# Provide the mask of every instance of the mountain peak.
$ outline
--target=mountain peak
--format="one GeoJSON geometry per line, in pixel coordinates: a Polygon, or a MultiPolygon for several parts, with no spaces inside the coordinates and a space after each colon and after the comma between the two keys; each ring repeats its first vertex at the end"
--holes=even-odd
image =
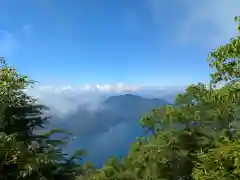
{"type": "Polygon", "coordinates": [[[145,98],[143,98],[140,96],[129,93],[125,94],[124,94],[112,96],[106,99],[104,103],[105,104],[110,104],[114,103],[115,104],[117,102],[123,102],[136,101],[144,99],[145,98]]]}
{"type": "Polygon", "coordinates": [[[145,98],[144,98],[140,96],[128,93],[129,94],[124,94],[120,95],[112,96],[105,100],[103,104],[104,105],[107,107],[109,107],[120,110],[120,109],[125,111],[130,109],[134,111],[142,111],[142,109],[145,109],[150,110],[153,108],[155,108],[163,105],[170,104],[166,100],[154,98],[153,99],[145,98]],[[146,108],[147,107],[149,108],[146,108]]]}

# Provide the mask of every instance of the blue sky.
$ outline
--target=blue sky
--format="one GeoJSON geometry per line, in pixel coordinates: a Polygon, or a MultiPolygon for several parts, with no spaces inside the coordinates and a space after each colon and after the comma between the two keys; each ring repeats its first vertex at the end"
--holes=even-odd
{"type": "Polygon", "coordinates": [[[164,85],[179,85],[208,80],[210,70],[206,62],[207,54],[210,50],[227,41],[236,32],[233,17],[240,14],[240,0],[204,0],[197,2],[189,0],[166,0],[51,0],[0,0],[1,4],[0,19],[0,53],[6,57],[8,63],[15,66],[23,73],[44,84],[109,84],[121,82],[129,84],[164,85]]]}

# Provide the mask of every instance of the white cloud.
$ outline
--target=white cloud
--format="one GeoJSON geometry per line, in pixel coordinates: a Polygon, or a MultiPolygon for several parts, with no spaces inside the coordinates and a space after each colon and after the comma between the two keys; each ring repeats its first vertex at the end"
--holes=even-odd
{"type": "Polygon", "coordinates": [[[61,112],[63,114],[67,113],[76,109],[80,105],[87,104],[91,107],[96,107],[101,101],[104,98],[108,95],[110,95],[113,93],[121,93],[132,92],[136,91],[141,87],[128,85],[121,83],[116,84],[101,84],[91,85],[89,84],[81,86],[74,86],[68,85],[64,86],[42,85],[38,85],[33,88],[25,90],[28,94],[38,99],[42,103],[50,107],[53,111],[57,112],[61,112]]]}
{"type": "Polygon", "coordinates": [[[131,91],[135,91],[140,87],[136,86],[132,86],[121,83],[117,83],[119,84],[98,84],[94,86],[92,86],[94,90],[98,90],[104,92],[118,92],[131,91]]]}
{"type": "Polygon", "coordinates": [[[233,18],[238,15],[240,15],[240,0],[202,0],[200,4],[189,0],[184,1],[186,2],[187,18],[183,22],[180,28],[179,35],[180,40],[184,41],[187,43],[203,43],[212,47],[218,46],[228,41],[232,37],[236,35],[236,31],[234,22],[233,18]]]}
{"type": "Polygon", "coordinates": [[[35,90],[36,89],[43,91],[48,91],[57,93],[66,91],[77,92],[88,92],[92,91],[103,92],[116,92],[131,91],[135,91],[139,89],[140,87],[141,86],[136,86],[128,85],[121,83],[117,83],[115,84],[88,84],[81,86],[70,86],[72,85],[58,86],[44,85],[36,86],[35,90]]]}
{"type": "MultiPolygon", "coordinates": [[[[176,27],[176,33],[172,35],[175,37],[176,41],[175,43],[182,45],[189,45],[194,44],[203,45],[208,48],[214,48],[228,41],[232,37],[236,35],[236,25],[233,19],[235,16],[240,15],[240,0],[204,0],[198,1],[186,0],[182,0],[181,3],[177,0],[175,0],[171,7],[175,6],[178,7],[179,11],[179,23],[178,27],[176,27]]],[[[150,11],[151,11],[155,22],[161,29],[162,25],[161,20],[162,22],[163,17],[167,17],[175,15],[172,11],[166,12],[169,14],[163,14],[163,8],[166,8],[169,4],[162,1],[154,0],[146,0],[150,11]]]]}
{"type": "Polygon", "coordinates": [[[0,56],[6,56],[11,54],[16,47],[17,46],[17,42],[14,37],[12,33],[7,31],[3,29],[0,29],[0,56]]]}
{"type": "Polygon", "coordinates": [[[95,109],[103,100],[112,95],[122,94],[127,93],[133,93],[138,94],[145,97],[160,97],[175,94],[185,87],[178,87],[170,86],[164,87],[154,86],[134,85],[130,85],[122,83],[115,84],[88,84],[80,86],[64,85],[66,86],[42,85],[37,85],[33,88],[25,90],[28,94],[38,99],[42,103],[48,106],[52,111],[56,113],[65,114],[75,110],[78,106],[87,104],[86,108],[95,109]]]}

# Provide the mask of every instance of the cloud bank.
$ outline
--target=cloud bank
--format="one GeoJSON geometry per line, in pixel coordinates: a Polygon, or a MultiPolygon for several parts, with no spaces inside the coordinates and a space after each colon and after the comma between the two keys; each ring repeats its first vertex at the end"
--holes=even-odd
{"type": "Polygon", "coordinates": [[[240,0],[203,0],[199,1],[185,0],[180,1],[176,0],[172,0],[167,3],[163,3],[163,1],[155,0],[146,0],[146,5],[151,13],[154,21],[158,28],[163,28],[162,23],[162,17],[171,17],[178,20],[178,24],[173,24],[172,27],[174,30],[173,38],[177,44],[182,46],[193,45],[200,45],[209,48],[215,48],[220,45],[227,42],[229,38],[235,36],[237,32],[234,28],[236,25],[233,18],[238,15],[240,15],[240,0]],[[182,14],[178,14],[174,13],[174,9],[182,9],[182,14]],[[164,9],[168,9],[171,8],[172,11],[165,12],[164,9]],[[172,6],[170,7],[165,7],[170,5],[172,6]]]}
{"type": "Polygon", "coordinates": [[[25,90],[28,94],[38,99],[42,103],[46,104],[48,106],[54,111],[61,114],[65,114],[71,111],[74,111],[79,106],[88,104],[89,109],[91,106],[92,108],[97,107],[100,102],[107,97],[113,94],[118,94],[130,92],[135,92],[142,88],[138,86],[127,85],[122,83],[117,83],[115,84],[89,84],[81,86],[77,86],[67,85],[63,86],[45,85],[38,85],[33,88],[25,90]]]}
{"type": "Polygon", "coordinates": [[[72,85],[65,85],[61,86],[51,85],[37,85],[33,87],[35,88],[26,89],[27,93],[32,96],[39,100],[39,102],[44,104],[50,108],[52,112],[54,112],[60,115],[64,115],[70,112],[75,111],[78,107],[83,105],[90,110],[94,110],[103,100],[112,95],[131,93],[145,97],[152,97],[150,98],[159,97],[159,98],[163,97],[171,101],[168,97],[183,91],[186,86],[160,86],[162,87],[157,86],[137,85],[133,85],[121,83],[117,83],[113,84],[89,84],[76,86],[72,85]]]}
{"type": "Polygon", "coordinates": [[[183,40],[184,38],[186,43],[203,43],[208,45],[211,47],[215,47],[227,42],[229,38],[235,36],[237,32],[234,28],[236,25],[233,18],[238,15],[240,15],[240,0],[210,0],[212,1],[205,0],[198,2],[186,0],[184,4],[185,4],[187,13],[186,14],[186,18],[183,22],[180,28],[179,33],[179,38],[183,40]]]}

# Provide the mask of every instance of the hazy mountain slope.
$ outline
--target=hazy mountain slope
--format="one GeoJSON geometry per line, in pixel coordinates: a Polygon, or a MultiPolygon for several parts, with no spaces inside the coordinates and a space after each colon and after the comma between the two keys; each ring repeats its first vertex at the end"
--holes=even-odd
{"type": "Polygon", "coordinates": [[[94,109],[89,109],[84,106],[80,106],[77,111],[64,117],[59,119],[59,121],[54,120],[51,126],[54,127],[58,127],[66,129],[74,133],[76,137],[76,140],[74,140],[68,149],[68,151],[72,151],[74,149],[82,147],[89,151],[89,159],[99,165],[107,158],[111,155],[115,155],[119,156],[124,155],[127,151],[130,145],[135,139],[138,136],[143,136],[144,132],[143,131],[138,124],[141,116],[148,112],[152,109],[158,107],[169,104],[166,100],[154,98],[144,98],[140,96],[129,94],[122,95],[112,96],[108,98],[100,104],[98,108],[94,109]]]}
{"type": "Polygon", "coordinates": [[[106,101],[103,102],[102,107],[104,107],[109,109],[113,112],[124,117],[128,118],[129,121],[131,117],[134,122],[137,119],[135,118],[139,118],[144,114],[150,111],[151,109],[168,104],[169,102],[166,101],[166,100],[154,98],[143,98],[143,97],[131,94],[124,94],[126,95],[113,96],[109,97],[106,101]]]}

